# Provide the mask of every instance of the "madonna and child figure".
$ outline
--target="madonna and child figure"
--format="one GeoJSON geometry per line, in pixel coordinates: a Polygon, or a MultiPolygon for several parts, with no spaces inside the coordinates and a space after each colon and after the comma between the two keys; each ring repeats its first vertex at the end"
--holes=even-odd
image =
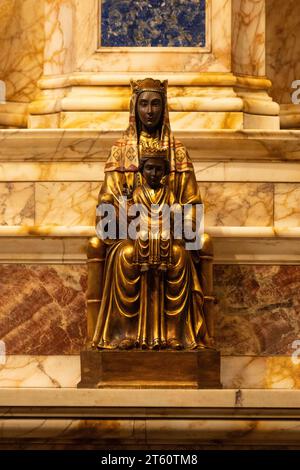
{"type": "MultiPolygon", "coordinates": [[[[149,78],[132,82],[132,95],[130,105],[129,127],[120,140],[113,146],[105,167],[105,179],[99,195],[99,205],[110,202],[118,215],[121,209],[120,202],[125,194],[128,198],[128,205],[138,205],[145,209],[140,213],[141,229],[136,239],[120,238],[92,239],[90,246],[89,258],[92,266],[89,276],[90,291],[88,295],[88,315],[89,345],[95,349],[168,349],[172,350],[207,348],[213,347],[213,325],[210,308],[213,299],[212,294],[211,263],[212,253],[207,236],[202,249],[188,250],[185,238],[175,239],[171,223],[171,230],[166,232],[162,223],[163,208],[172,206],[180,212],[189,207],[188,215],[191,225],[195,226],[196,207],[201,201],[192,163],[184,146],[173,137],[170,127],[167,103],[167,83],[149,78]],[[91,292],[98,288],[99,294],[91,292]]],[[[129,226],[131,219],[129,215],[127,221],[129,226]]]]}

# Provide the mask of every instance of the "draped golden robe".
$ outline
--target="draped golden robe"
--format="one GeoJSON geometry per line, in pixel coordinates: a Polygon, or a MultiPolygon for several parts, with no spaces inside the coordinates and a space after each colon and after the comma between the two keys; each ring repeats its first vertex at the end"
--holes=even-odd
{"type": "MultiPolygon", "coordinates": [[[[205,347],[209,340],[203,312],[203,295],[196,268],[197,253],[187,251],[183,240],[174,240],[172,247],[172,264],[165,272],[153,269],[143,273],[135,262],[135,247],[134,240],[106,240],[107,247],[104,277],[103,296],[93,339],[94,347],[109,349],[118,348],[121,341],[128,339],[133,340],[136,347],[150,348],[165,347],[175,337],[187,349],[205,347]]],[[[112,198],[118,211],[119,199],[123,194],[125,186],[133,191],[141,185],[141,176],[138,172],[139,156],[139,145],[143,139],[150,142],[153,137],[143,132],[138,136],[135,113],[135,96],[133,95],[130,108],[130,124],[122,139],[113,147],[105,168],[105,179],[99,195],[99,203],[108,193],[112,198]]],[[[173,138],[170,128],[166,101],[161,132],[158,137],[164,146],[168,145],[171,171],[166,180],[169,189],[175,196],[177,202],[182,206],[189,204],[193,205],[202,203],[192,164],[184,146],[173,138]]]]}
{"type": "Polygon", "coordinates": [[[140,229],[135,244],[135,257],[134,262],[140,266],[142,271],[146,271],[152,268],[165,271],[172,263],[173,228],[169,222],[168,227],[163,226],[166,219],[163,211],[175,205],[175,197],[167,185],[162,185],[156,189],[150,188],[146,182],[137,188],[133,194],[133,203],[141,208],[139,217],[140,229]]]}

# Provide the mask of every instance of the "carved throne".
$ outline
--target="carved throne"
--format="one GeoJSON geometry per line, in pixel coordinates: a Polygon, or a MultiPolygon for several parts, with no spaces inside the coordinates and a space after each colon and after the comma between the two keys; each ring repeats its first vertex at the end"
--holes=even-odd
{"type": "MultiPolygon", "coordinates": [[[[102,240],[98,239],[96,236],[89,240],[87,252],[88,274],[87,307],[87,348],[91,348],[91,342],[94,332],[101,303],[103,279],[106,251],[106,247],[102,240]]],[[[198,266],[198,273],[204,295],[204,313],[207,326],[210,337],[214,339],[214,329],[213,306],[215,299],[213,295],[213,246],[211,238],[208,234],[204,234],[204,239],[202,248],[200,254],[198,266]]]]}

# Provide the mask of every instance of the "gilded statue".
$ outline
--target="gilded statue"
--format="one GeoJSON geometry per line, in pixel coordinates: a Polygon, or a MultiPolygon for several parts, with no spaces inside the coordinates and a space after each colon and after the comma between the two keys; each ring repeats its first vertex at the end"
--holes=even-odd
{"type": "MultiPolygon", "coordinates": [[[[99,194],[98,205],[111,204],[118,215],[125,195],[129,205],[138,204],[145,208],[145,222],[156,218],[156,228],[140,233],[136,239],[120,237],[103,239],[96,237],[90,240],[88,251],[88,348],[104,350],[131,350],[135,349],[163,350],[188,350],[212,348],[214,344],[212,278],[212,246],[210,238],[205,233],[202,237],[202,246],[198,249],[188,251],[185,239],[174,238],[172,227],[167,235],[162,228],[160,213],[163,206],[175,206],[175,213],[189,206],[188,216],[192,225],[195,217],[194,207],[202,203],[191,160],[184,145],[173,137],[170,126],[167,99],[167,82],[148,78],[131,82],[132,92],[130,106],[129,125],[123,136],[112,148],[105,166],[105,178],[99,194]]],[[[130,215],[126,221],[130,224],[130,215]]]]}

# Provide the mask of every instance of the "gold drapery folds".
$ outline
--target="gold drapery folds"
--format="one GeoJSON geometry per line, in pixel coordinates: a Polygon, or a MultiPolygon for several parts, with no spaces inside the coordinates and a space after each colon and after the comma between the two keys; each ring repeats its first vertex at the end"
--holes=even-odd
{"type": "MultiPolygon", "coordinates": [[[[130,239],[103,240],[98,242],[106,245],[106,253],[103,277],[101,305],[97,316],[92,343],[95,348],[113,349],[146,348],[154,349],[167,348],[178,349],[182,348],[191,349],[210,346],[211,342],[204,311],[204,298],[199,271],[201,264],[199,253],[186,251],[184,240],[161,241],[161,233],[152,247],[159,261],[155,264],[147,258],[147,269],[141,269],[142,262],[136,262],[143,257],[143,243],[130,239]],[[167,254],[162,263],[163,253],[167,254]]],[[[105,166],[105,179],[99,194],[99,204],[108,200],[112,201],[118,214],[120,197],[124,196],[124,188],[129,188],[129,193],[134,195],[135,202],[141,202],[146,206],[153,202],[153,196],[143,187],[143,179],[138,170],[143,149],[162,149],[167,152],[170,173],[164,179],[164,187],[154,194],[159,204],[175,202],[183,207],[189,203],[192,207],[202,203],[192,163],[184,146],[174,138],[170,128],[167,100],[167,82],[149,79],[132,82],[132,94],[130,108],[129,125],[123,136],[112,148],[105,166]],[[154,135],[140,130],[136,107],[138,96],[142,91],[155,91],[160,93],[163,99],[161,126],[154,135]]],[[[149,243],[147,249],[149,253],[149,243]]]]}

